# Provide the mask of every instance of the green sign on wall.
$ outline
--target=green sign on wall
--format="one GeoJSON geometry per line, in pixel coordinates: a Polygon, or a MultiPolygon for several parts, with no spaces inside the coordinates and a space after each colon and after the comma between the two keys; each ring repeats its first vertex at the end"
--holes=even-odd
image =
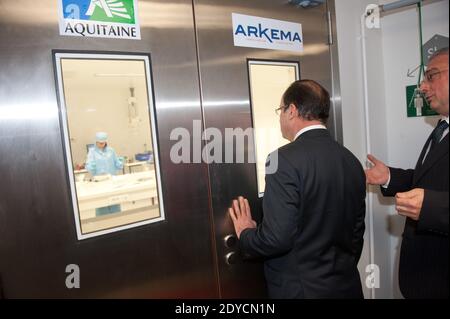
{"type": "Polygon", "coordinates": [[[439,115],[433,110],[432,110],[425,98],[422,98],[423,103],[423,107],[418,111],[416,108],[416,104],[414,103],[415,95],[415,90],[417,87],[417,85],[406,86],[406,90],[407,112],[407,116],[410,117],[432,116],[439,115]]]}

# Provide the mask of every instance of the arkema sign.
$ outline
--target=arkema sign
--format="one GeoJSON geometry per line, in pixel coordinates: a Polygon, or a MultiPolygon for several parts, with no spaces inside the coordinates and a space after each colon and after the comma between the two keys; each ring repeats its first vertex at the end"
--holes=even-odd
{"type": "Polygon", "coordinates": [[[140,39],[140,27],[138,21],[137,0],[58,0],[59,4],[59,20],[60,34],[68,36],[95,37],[126,39],[140,39]]]}
{"type": "Polygon", "coordinates": [[[258,17],[232,13],[233,26],[234,44],[235,46],[259,48],[265,49],[284,50],[302,52],[303,50],[303,44],[302,25],[297,23],[258,17]]]}

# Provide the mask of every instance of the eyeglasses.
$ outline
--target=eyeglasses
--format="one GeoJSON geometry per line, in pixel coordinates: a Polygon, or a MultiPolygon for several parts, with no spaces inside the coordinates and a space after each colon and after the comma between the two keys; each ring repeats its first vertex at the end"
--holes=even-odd
{"type": "Polygon", "coordinates": [[[443,72],[448,71],[448,69],[439,70],[433,69],[426,72],[425,71],[424,78],[424,82],[426,82],[430,83],[440,79],[442,71],[443,72]]]}
{"type": "Polygon", "coordinates": [[[276,116],[277,115],[281,115],[280,114],[283,109],[283,112],[286,108],[285,106],[281,106],[275,109],[276,116]]]}

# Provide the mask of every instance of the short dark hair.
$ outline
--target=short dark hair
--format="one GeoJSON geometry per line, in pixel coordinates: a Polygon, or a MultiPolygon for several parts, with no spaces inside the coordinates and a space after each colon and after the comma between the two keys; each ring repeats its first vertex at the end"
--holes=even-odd
{"type": "Polygon", "coordinates": [[[301,80],[293,82],[283,95],[283,103],[286,109],[288,108],[290,104],[294,104],[298,110],[299,116],[309,121],[316,120],[326,123],[329,117],[330,103],[330,94],[319,84],[312,80],[301,80]]]}

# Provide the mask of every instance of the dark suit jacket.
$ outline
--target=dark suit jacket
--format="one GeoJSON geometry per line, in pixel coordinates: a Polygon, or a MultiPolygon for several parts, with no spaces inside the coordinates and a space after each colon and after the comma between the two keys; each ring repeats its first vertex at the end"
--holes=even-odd
{"type": "Polygon", "coordinates": [[[366,189],[365,184],[365,176],[362,166],[352,153],[332,139],[327,130],[317,129],[306,132],[293,142],[279,149],[278,154],[278,171],[274,174],[266,176],[266,185],[263,203],[263,220],[257,229],[247,229],[242,232],[240,239],[242,251],[252,256],[262,256],[269,257],[265,263],[265,272],[270,298],[363,298],[362,288],[357,266],[363,246],[366,189]]]}
{"type": "Polygon", "coordinates": [[[399,271],[399,283],[401,291],[405,298],[449,298],[449,241],[448,237],[449,225],[449,138],[448,134],[428,155],[423,163],[423,159],[432,137],[430,137],[424,147],[414,170],[406,170],[390,168],[391,180],[388,189],[382,188],[382,193],[386,196],[394,196],[398,192],[404,192],[416,188],[425,188],[425,195],[418,223],[407,217],[401,247],[399,271]]]}

